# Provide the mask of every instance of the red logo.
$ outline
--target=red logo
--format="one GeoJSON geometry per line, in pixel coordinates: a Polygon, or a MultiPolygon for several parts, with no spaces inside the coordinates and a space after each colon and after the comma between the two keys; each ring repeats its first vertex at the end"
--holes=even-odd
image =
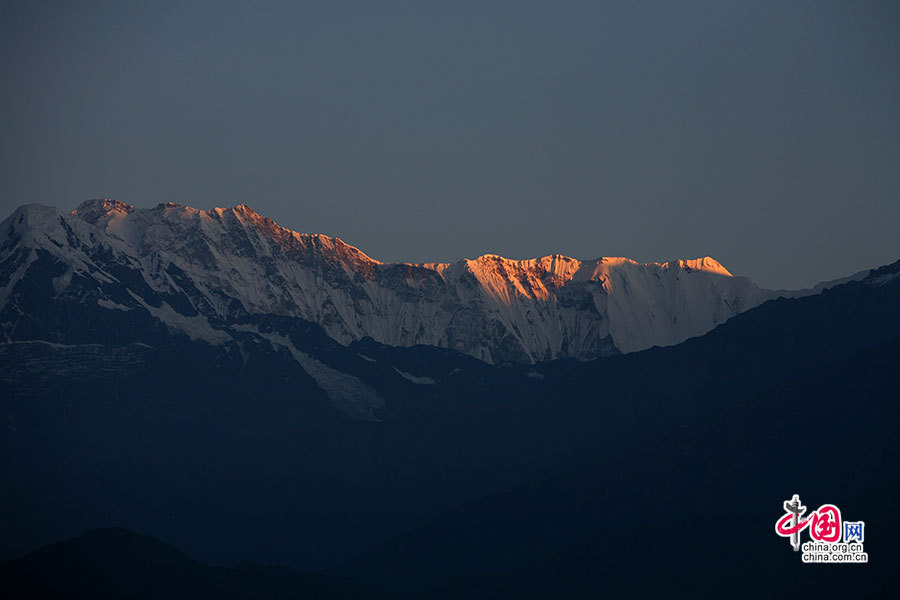
{"type": "Polygon", "coordinates": [[[841,536],[841,514],[839,508],[831,504],[826,504],[819,507],[817,511],[813,513],[811,517],[812,521],[810,525],[810,535],[814,540],[832,543],[839,541],[841,536]]]}
{"type": "Polygon", "coordinates": [[[809,528],[809,534],[814,541],[833,543],[840,541],[842,529],[842,521],[840,509],[833,504],[824,504],[804,519],[799,518],[804,515],[806,508],[800,505],[799,498],[795,495],[793,499],[784,503],[786,513],[776,523],[776,532],[783,537],[790,537],[795,549],[799,547],[799,534],[805,529],[809,528]]]}

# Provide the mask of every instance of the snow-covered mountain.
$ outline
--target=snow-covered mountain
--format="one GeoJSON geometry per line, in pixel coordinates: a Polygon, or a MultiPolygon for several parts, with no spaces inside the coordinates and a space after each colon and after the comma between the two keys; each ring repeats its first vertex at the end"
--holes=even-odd
{"type": "Polygon", "coordinates": [[[735,277],[711,257],[658,263],[639,263],[622,257],[581,261],[557,254],[529,260],[510,260],[493,254],[451,263],[404,264],[379,262],[338,238],[293,232],[243,206],[204,210],[169,203],[142,210],[115,200],[91,200],[69,213],[41,205],[22,206],[0,225],[0,323],[4,340],[42,339],[66,343],[67,332],[78,328],[64,319],[67,304],[90,305],[106,312],[144,311],[172,330],[216,345],[232,338],[225,325],[250,314],[295,317],[319,324],[330,337],[344,345],[367,336],[391,346],[429,345],[452,349],[492,363],[511,362],[530,363],[568,357],[583,360],[678,343],[703,334],[729,318],[783,293],[761,289],[744,277],[735,277]]]}

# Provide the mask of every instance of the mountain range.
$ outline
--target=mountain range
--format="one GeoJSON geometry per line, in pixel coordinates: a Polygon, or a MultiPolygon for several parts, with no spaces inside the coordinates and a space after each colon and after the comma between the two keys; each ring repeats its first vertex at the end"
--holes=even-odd
{"type": "Polygon", "coordinates": [[[62,343],[66,334],[43,322],[19,297],[21,285],[33,285],[39,273],[53,276],[40,282],[56,304],[81,301],[108,310],[142,310],[191,337],[217,343],[228,337],[223,328],[233,317],[264,314],[295,317],[316,323],[332,338],[343,344],[366,337],[391,346],[431,345],[456,350],[494,364],[508,361],[530,363],[561,358],[589,359],[679,343],[773,297],[795,294],[760,289],[744,277],[734,277],[712,257],[643,264],[620,257],[582,261],[557,254],[529,260],[510,260],[493,254],[454,263],[383,264],[339,239],[289,231],[244,205],[203,211],[171,203],[144,210],[113,200],[94,200],[83,204],[69,214],[35,204],[21,207],[0,225],[0,262],[3,274],[0,310],[7,339],[18,339],[25,319],[45,328],[47,335],[62,343]]]}
{"type": "Polygon", "coordinates": [[[20,207],[0,228],[0,528],[0,583],[24,587],[23,598],[45,589],[36,583],[66,576],[92,598],[109,589],[145,598],[149,580],[216,595],[224,587],[265,586],[262,596],[308,593],[416,597],[560,597],[684,593],[756,597],[808,591],[884,593],[890,586],[890,541],[900,529],[891,504],[900,486],[896,473],[898,406],[894,373],[900,353],[900,261],[801,292],[764,291],[709,260],[644,265],[556,258],[517,262],[493,257],[445,265],[380,264],[336,239],[290,233],[243,207],[203,211],[168,205],[145,211],[108,201],[93,201],[68,214],[46,207],[20,207]],[[816,505],[833,501],[850,518],[864,520],[872,564],[808,569],[772,527],[793,493],[816,505]],[[468,308],[500,332],[455,349],[442,328],[468,308]],[[406,318],[435,337],[389,338],[406,318]],[[521,342],[552,334],[556,356],[521,342]],[[154,541],[115,528],[136,530],[173,544],[200,563],[154,541]],[[300,569],[247,568],[245,560],[300,569]],[[595,330],[594,343],[573,334],[595,330]],[[504,265],[487,277],[484,264],[504,265]]]}
{"type": "MultiPolygon", "coordinates": [[[[0,224],[0,332],[5,343],[43,342],[68,346],[142,344],[158,348],[178,340],[207,344],[245,368],[247,357],[264,353],[284,355],[317,383],[335,406],[357,418],[374,418],[386,403],[361,363],[371,356],[344,352],[343,360],[334,360],[349,344],[367,340],[394,347],[434,346],[474,357],[489,364],[535,364],[560,359],[586,360],[680,343],[772,298],[817,293],[838,281],[801,291],[763,290],[744,277],[735,277],[711,257],[644,264],[618,257],[583,261],[559,255],[513,261],[493,254],[454,263],[399,264],[381,263],[339,239],[289,231],[244,205],[205,211],[169,203],[142,210],[116,200],[92,200],[67,213],[40,205],[25,205],[0,224]],[[332,348],[326,355],[309,345],[312,336],[291,334],[298,329],[308,332],[313,325],[322,331],[315,343],[332,348]]],[[[397,369],[396,374],[422,386],[435,382],[432,376],[397,369]]]]}

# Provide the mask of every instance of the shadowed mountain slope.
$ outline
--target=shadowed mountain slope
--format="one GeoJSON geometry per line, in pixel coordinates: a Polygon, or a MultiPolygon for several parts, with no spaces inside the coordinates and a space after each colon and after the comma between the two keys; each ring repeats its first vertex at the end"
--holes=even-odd
{"type": "Polygon", "coordinates": [[[209,567],[196,562],[173,547],[152,538],[117,528],[108,528],[89,532],[75,539],[54,544],[24,557],[0,565],[0,584],[6,598],[130,598],[134,599],[171,598],[296,598],[337,599],[386,598],[386,594],[374,588],[336,577],[307,573],[299,573],[283,567],[265,567],[249,563],[242,563],[232,568],[209,567]]]}

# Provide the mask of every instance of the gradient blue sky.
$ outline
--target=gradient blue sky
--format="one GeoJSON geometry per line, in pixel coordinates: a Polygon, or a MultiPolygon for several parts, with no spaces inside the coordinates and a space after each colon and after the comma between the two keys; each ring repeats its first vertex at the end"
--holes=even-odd
{"type": "Polygon", "coordinates": [[[583,259],[614,254],[647,261],[713,255],[734,272],[771,287],[799,287],[900,258],[900,10],[896,2],[367,2],[6,2],[0,6],[1,213],[32,201],[70,209],[85,198],[112,197],[146,208],[167,200],[203,208],[246,203],[291,229],[337,235],[378,259],[396,261],[454,260],[492,251],[515,259],[560,252],[583,259]]]}

